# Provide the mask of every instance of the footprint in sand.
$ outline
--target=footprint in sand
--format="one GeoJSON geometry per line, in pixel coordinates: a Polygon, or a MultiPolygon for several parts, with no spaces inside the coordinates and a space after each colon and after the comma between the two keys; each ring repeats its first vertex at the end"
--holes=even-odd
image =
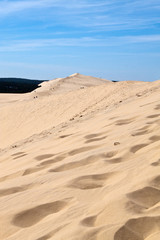
{"type": "Polygon", "coordinates": [[[137,130],[141,131],[146,130],[147,130],[151,127],[147,125],[143,127],[137,130]]]}
{"type": "Polygon", "coordinates": [[[18,156],[26,153],[24,152],[18,152],[11,155],[12,156],[18,156]]]}
{"type": "Polygon", "coordinates": [[[147,116],[147,118],[156,118],[160,116],[160,114],[155,114],[147,116]]]}
{"type": "Polygon", "coordinates": [[[23,174],[21,175],[24,176],[29,175],[40,171],[46,168],[42,166],[40,167],[36,166],[38,167],[27,168],[29,169],[24,170],[23,174]]]}
{"type": "Polygon", "coordinates": [[[117,116],[116,116],[109,118],[109,120],[113,120],[117,118],[117,116]]]}
{"type": "Polygon", "coordinates": [[[95,146],[91,146],[78,148],[73,150],[68,153],[70,155],[68,156],[73,156],[78,154],[81,153],[94,149],[97,149],[95,148],[99,147],[99,145],[97,146],[96,144],[95,146]]]}
{"type": "Polygon", "coordinates": [[[59,162],[63,160],[67,157],[67,154],[63,154],[63,155],[58,156],[52,159],[47,160],[42,162],[38,165],[39,167],[44,166],[49,166],[55,163],[59,162]]]}
{"type": "Polygon", "coordinates": [[[77,188],[83,190],[85,190],[99,188],[103,187],[107,182],[113,183],[113,178],[116,176],[116,180],[119,181],[119,179],[117,179],[117,172],[108,172],[110,173],[95,174],[83,176],[73,179],[67,186],[71,188],[77,188]],[[110,181],[111,179],[112,181],[110,181]]]}
{"type": "MultiPolygon", "coordinates": [[[[144,217],[133,219],[128,220],[115,234],[114,236],[114,240],[143,240],[154,239],[154,238],[151,238],[155,236],[153,235],[156,234],[160,231],[160,216],[155,216],[157,217],[144,217]]],[[[159,239],[160,238],[156,238],[155,239],[159,239]]]]}
{"type": "Polygon", "coordinates": [[[107,160],[104,161],[111,164],[115,164],[120,163],[126,160],[126,156],[120,157],[115,157],[118,153],[118,151],[111,151],[111,152],[104,154],[103,153],[103,157],[107,160]]]}
{"type": "Polygon", "coordinates": [[[54,154],[43,154],[45,155],[40,155],[35,157],[36,160],[40,161],[50,158],[54,156],[54,154]]]}
{"type": "Polygon", "coordinates": [[[18,187],[14,187],[6,189],[0,189],[0,197],[1,197],[17,193],[25,191],[32,188],[34,185],[33,184],[29,184],[27,185],[20,186],[18,187]]]}
{"type": "Polygon", "coordinates": [[[155,177],[149,182],[149,186],[147,186],[141,189],[139,189],[128,194],[127,195],[128,199],[130,200],[127,204],[126,206],[128,210],[135,211],[133,212],[139,213],[143,212],[143,211],[152,207],[153,207],[160,202],[160,175],[159,175],[155,177]]]}
{"type": "Polygon", "coordinates": [[[66,138],[70,136],[72,136],[72,134],[67,134],[69,135],[62,135],[58,137],[60,138],[66,138]]]}
{"type": "Polygon", "coordinates": [[[68,206],[69,202],[70,201],[62,200],[61,201],[57,201],[43,204],[21,212],[15,215],[12,220],[12,224],[19,227],[24,228],[26,228],[32,226],[41,221],[46,217],[49,215],[56,213],[62,210],[68,206]]]}
{"type": "Polygon", "coordinates": [[[23,157],[27,155],[27,154],[24,153],[24,154],[18,156],[13,158],[15,160],[23,157]]]}
{"type": "Polygon", "coordinates": [[[123,158],[121,157],[117,158],[114,158],[110,160],[106,160],[104,161],[111,164],[115,164],[120,163],[126,160],[125,159],[123,156],[123,158]]]}
{"type": "Polygon", "coordinates": [[[101,154],[101,157],[105,158],[104,159],[108,158],[112,158],[119,152],[117,151],[109,151],[111,152],[101,154]]]}
{"type": "Polygon", "coordinates": [[[136,118],[133,118],[129,119],[121,119],[115,122],[116,125],[124,125],[132,123],[135,119],[136,118]]]}
{"type": "Polygon", "coordinates": [[[158,104],[157,106],[156,104],[155,110],[160,110],[160,104],[158,104]]]}
{"type": "Polygon", "coordinates": [[[151,163],[152,166],[160,166],[160,158],[158,161],[151,163]]]}
{"type": "Polygon", "coordinates": [[[85,143],[89,143],[93,142],[100,141],[106,138],[108,136],[101,137],[99,137],[105,133],[96,133],[94,134],[90,134],[85,136],[84,138],[86,139],[85,143]]]}
{"type": "Polygon", "coordinates": [[[102,135],[104,133],[93,133],[95,134],[90,134],[85,136],[84,138],[88,140],[95,138],[96,138],[102,135]]]}
{"type": "Polygon", "coordinates": [[[95,163],[96,162],[101,158],[95,155],[92,156],[90,156],[79,161],[67,163],[68,164],[64,164],[56,168],[48,170],[50,171],[48,172],[60,172],[69,170],[85,166],[91,164],[95,163]]]}
{"type": "Polygon", "coordinates": [[[23,176],[35,173],[41,171],[45,169],[49,166],[57,162],[59,162],[65,159],[67,155],[65,154],[58,156],[52,159],[51,159],[44,161],[43,161],[38,165],[34,167],[29,168],[25,170],[24,169],[23,176]]]}
{"type": "Polygon", "coordinates": [[[87,143],[88,143],[100,141],[106,139],[106,136],[99,138],[93,138],[86,141],[84,142],[87,143]]]}
{"type": "Polygon", "coordinates": [[[85,218],[79,223],[83,226],[88,227],[94,227],[95,225],[95,221],[96,223],[97,216],[90,216],[85,218]]]}
{"type": "Polygon", "coordinates": [[[156,188],[149,186],[147,186],[143,188],[135,191],[128,194],[127,195],[127,196],[136,208],[136,204],[137,205],[143,208],[143,209],[147,209],[152,207],[157,204],[160,200],[160,190],[156,188]]]}
{"type": "Polygon", "coordinates": [[[151,186],[155,187],[156,188],[160,189],[160,175],[157,176],[150,182],[151,186]]]}
{"type": "Polygon", "coordinates": [[[158,124],[158,128],[159,130],[160,120],[160,119],[159,119],[145,123],[152,126],[156,124],[157,126],[158,124]]]}
{"type": "Polygon", "coordinates": [[[145,144],[139,144],[134,146],[130,148],[130,152],[135,153],[142,149],[143,148],[144,148],[150,144],[147,143],[145,144]]]}
{"type": "Polygon", "coordinates": [[[139,129],[134,133],[133,132],[132,136],[136,136],[143,135],[150,133],[150,126],[146,125],[148,126],[145,126],[139,129]]]}
{"type": "Polygon", "coordinates": [[[151,140],[152,144],[153,143],[157,141],[160,141],[160,136],[156,135],[153,136],[148,139],[151,140]]]}
{"type": "Polygon", "coordinates": [[[13,158],[14,160],[22,157],[28,155],[24,152],[18,152],[11,155],[11,156],[15,158],[13,158]]]}

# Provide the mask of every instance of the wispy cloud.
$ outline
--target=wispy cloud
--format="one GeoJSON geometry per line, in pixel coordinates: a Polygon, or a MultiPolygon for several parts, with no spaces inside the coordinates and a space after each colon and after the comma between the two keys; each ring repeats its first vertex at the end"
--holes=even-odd
{"type": "Polygon", "coordinates": [[[1,17],[9,14],[18,12],[31,9],[46,8],[56,8],[74,9],[85,9],[90,8],[92,12],[93,9],[92,8],[102,7],[110,5],[109,1],[93,1],[79,0],[81,1],[70,0],[69,2],[66,0],[26,0],[22,1],[6,0],[2,0],[0,3],[0,11],[1,17]]]}
{"type": "Polygon", "coordinates": [[[75,38],[66,38],[46,39],[42,39],[22,40],[15,40],[10,43],[11,42],[5,43],[1,43],[0,50],[1,52],[14,51],[18,51],[35,50],[40,48],[42,49],[60,47],[104,47],[117,46],[129,44],[152,43],[150,42],[160,43],[160,35],[143,35],[139,36],[122,36],[118,37],[98,38],[89,37],[75,38]]]}
{"type": "MultiPolygon", "coordinates": [[[[159,0],[150,0],[144,1],[136,0],[134,1],[122,0],[69,0],[27,0],[22,1],[18,0],[2,0],[0,3],[0,20],[8,16],[17,14],[17,12],[25,12],[25,17],[30,11],[34,10],[35,19],[41,19],[42,15],[44,23],[44,15],[47,20],[52,24],[79,27],[83,27],[95,29],[96,28],[98,32],[100,29],[105,30],[110,30],[110,26],[114,31],[114,26],[116,31],[118,28],[119,30],[128,29],[147,27],[154,24],[158,22],[160,23],[160,16],[158,12],[160,8],[160,4],[159,0]],[[151,15],[148,11],[153,8],[156,14],[151,15]]],[[[23,18],[23,15],[20,16],[23,18]]]]}
{"type": "Polygon", "coordinates": [[[140,36],[126,36],[122,37],[126,42],[133,43],[139,43],[152,42],[156,42],[160,43],[160,35],[144,35],[140,36]]]}
{"type": "Polygon", "coordinates": [[[144,1],[136,0],[134,1],[122,0],[43,0],[0,0],[0,21],[1,33],[5,32],[1,39],[0,51],[21,51],[27,49],[36,49],[41,47],[45,48],[59,46],[89,46],[87,47],[94,46],[112,46],[145,42],[146,43],[159,41],[158,31],[160,22],[160,17],[159,10],[160,4],[159,0],[150,0],[144,1]],[[8,18],[11,19],[10,24],[8,28],[3,27],[4,18],[6,22],[8,18]],[[134,31],[139,31],[137,34],[130,32],[131,36],[126,35],[127,33],[122,32],[127,30],[134,31]],[[151,31],[144,35],[140,31],[140,30],[150,29],[151,31]],[[14,28],[13,25],[12,20],[15,16],[19,17],[14,21],[14,28]],[[27,23],[28,26],[21,24],[21,21],[27,23]],[[42,39],[42,31],[45,35],[45,39],[42,39]],[[56,34],[62,37],[56,38],[56,34]],[[151,8],[155,10],[150,12],[151,8]],[[25,39],[27,35],[28,40],[25,39]]]}
{"type": "Polygon", "coordinates": [[[0,13],[1,17],[7,16],[7,15],[18,12],[29,9],[40,7],[42,7],[42,3],[41,1],[37,2],[39,1],[1,1],[0,4],[0,13]]]}

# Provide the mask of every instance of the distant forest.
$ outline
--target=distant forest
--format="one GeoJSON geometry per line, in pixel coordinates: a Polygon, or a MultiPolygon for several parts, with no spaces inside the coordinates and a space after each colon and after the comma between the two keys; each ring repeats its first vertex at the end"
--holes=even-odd
{"type": "Polygon", "coordinates": [[[0,93],[25,93],[30,92],[34,90],[39,87],[38,85],[43,82],[48,80],[34,80],[19,78],[0,78],[0,93]]]}

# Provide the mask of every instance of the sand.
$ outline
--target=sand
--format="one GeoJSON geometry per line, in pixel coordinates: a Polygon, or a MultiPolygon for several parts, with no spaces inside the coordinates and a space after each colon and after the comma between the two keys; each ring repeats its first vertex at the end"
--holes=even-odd
{"type": "Polygon", "coordinates": [[[87,77],[77,73],[66,78],[46,83],[32,93],[15,95],[0,94],[0,224],[0,240],[7,240],[112,240],[160,240],[160,82],[139,82],[135,81],[114,83],[97,78],[87,77]]]}

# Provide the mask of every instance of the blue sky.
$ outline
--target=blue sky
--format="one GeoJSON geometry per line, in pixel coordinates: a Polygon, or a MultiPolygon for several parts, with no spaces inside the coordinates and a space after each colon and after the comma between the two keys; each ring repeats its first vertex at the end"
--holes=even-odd
{"type": "Polygon", "coordinates": [[[58,77],[63,77],[76,72],[108,79],[123,80],[134,80],[151,81],[160,79],[160,0],[20,0],[0,0],[0,77],[26,77],[34,79],[52,79],[58,77]]]}

